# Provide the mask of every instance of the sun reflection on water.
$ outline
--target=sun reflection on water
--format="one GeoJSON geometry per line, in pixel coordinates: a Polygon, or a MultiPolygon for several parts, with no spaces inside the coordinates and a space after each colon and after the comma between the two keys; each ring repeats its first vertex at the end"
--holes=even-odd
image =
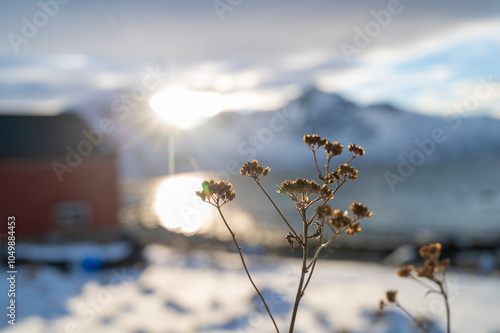
{"type": "Polygon", "coordinates": [[[154,209],[160,220],[161,225],[170,230],[183,233],[189,235],[199,232],[207,228],[212,220],[213,215],[213,211],[211,206],[203,202],[195,195],[195,191],[200,190],[203,179],[192,176],[176,176],[164,180],[158,188],[154,205],[154,209]]]}

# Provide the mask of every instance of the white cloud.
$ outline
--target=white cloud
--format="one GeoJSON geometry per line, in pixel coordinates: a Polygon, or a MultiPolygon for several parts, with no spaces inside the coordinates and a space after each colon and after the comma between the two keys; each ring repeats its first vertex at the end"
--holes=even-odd
{"type": "Polygon", "coordinates": [[[393,66],[402,63],[408,62],[428,55],[435,54],[461,44],[465,44],[480,39],[490,39],[494,41],[500,42],[500,34],[497,33],[500,31],[500,22],[497,20],[490,20],[486,21],[467,21],[463,23],[459,23],[455,26],[443,31],[436,31],[431,34],[423,35],[413,39],[409,42],[402,44],[393,44],[387,47],[369,47],[361,53],[360,57],[363,64],[375,64],[378,66],[393,66]]]}
{"type": "MultiPolygon", "coordinates": [[[[368,11],[386,8],[387,0],[361,2],[355,5],[340,0],[328,2],[323,1],[297,2],[285,8],[277,4],[271,6],[258,0],[227,14],[229,19],[221,24],[211,6],[199,6],[201,2],[185,4],[178,17],[167,11],[174,2],[166,0],[157,6],[168,14],[147,16],[136,10],[137,3],[127,2],[128,6],[110,4],[109,10],[115,13],[116,22],[112,27],[104,16],[91,26],[83,25],[78,7],[65,7],[65,15],[52,22],[31,42],[22,50],[28,59],[30,54],[76,50],[83,53],[46,56],[37,65],[32,64],[0,67],[0,86],[12,84],[23,85],[41,84],[63,94],[66,88],[82,87],[107,90],[131,84],[141,77],[135,72],[141,69],[112,69],[113,61],[124,56],[142,59],[165,59],[171,66],[172,82],[193,90],[212,91],[223,94],[234,108],[269,109],[287,101],[293,94],[287,93],[287,86],[316,82],[323,90],[341,92],[353,99],[364,103],[386,101],[423,112],[437,112],[467,95],[468,84],[473,82],[447,63],[431,63],[404,73],[396,68],[427,56],[438,55],[457,46],[478,45],[477,41],[500,43],[500,21],[493,19],[492,2],[485,1],[480,4],[458,1],[452,4],[411,2],[390,24],[356,59],[354,66],[350,66],[342,59],[338,46],[339,42],[353,40],[353,27],[362,25],[370,16],[368,11]],[[97,51],[101,54],[111,55],[112,61],[102,61],[96,66],[91,57],[84,54],[97,51]],[[121,26],[129,17],[146,24],[134,26],[121,26]],[[198,13],[196,24],[181,15],[198,13]],[[425,25],[417,18],[422,13],[427,13],[425,25]],[[204,8],[209,8],[211,12],[203,12],[204,8]]],[[[465,52],[467,56],[476,55],[478,59],[489,51],[487,42],[480,48],[471,48],[465,52]]],[[[16,18],[9,29],[19,28],[20,21],[16,18]]],[[[139,5],[146,10],[149,5],[147,0],[139,5]]],[[[0,16],[9,16],[4,11],[0,16]]]]}
{"type": "Polygon", "coordinates": [[[451,74],[451,70],[447,67],[442,65],[438,65],[422,71],[416,71],[408,73],[400,73],[390,68],[382,68],[375,66],[360,67],[346,70],[334,71],[327,73],[318,75],[316,81],[319,87],[323,90],[333,92],[340,92],[348,94],[365,103],[378,102],[384,101],[397,93],[397,91],[420,88],[432,84],[440,84],[450,78],[451,74]]]}
{"type": "MultiPolygon", "coordinates": [[[[468,74],[463,74],[462,68],[455,68],[450,64],[429,61],[426,65],[413,66],[422,58],[430,56],[445,54],[455,47],[462,47],[467,50],[462,56],[481,59],[488,55],[490,43],[500,43],[500,37],[497,33],[500,29],[500,22],[496,21],[472,22],[468,21],[449,30],[422,36],[411,42],[400,45],[392,45],[384,48],[370,47],[364,50],[355,66],[347,69],[328,70],[318,71],[315,77],[315,81],[322,90],[343,93],[349,97],[361,102],[366,103],[389,101],[410,110],[433,114],[444,112],[453,104],[461,101],[477,87],[477,77],[471,77],[474,67],[466,68],[468,74]],[[400,71],[405,65],[413,70],[400,71]]],[[[491,109],[495,99],[492,97],[484,102],[484,109],[491,109]]],[[[492,71],[496,69],[496,64],[491,64],[492,71]]],[[[492,73],[480,73],[478,68],[478,76],[492,73]]],[[[487,65],[485,62],[476,65],[487,65]]]]}

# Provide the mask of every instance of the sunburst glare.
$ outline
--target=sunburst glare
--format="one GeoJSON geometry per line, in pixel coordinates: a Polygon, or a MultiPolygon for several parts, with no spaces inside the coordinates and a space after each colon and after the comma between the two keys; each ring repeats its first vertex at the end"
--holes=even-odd
{"type": "Polygon", "coordinates": [[[189,90],[178,86],[173,86],[167,88],[153,96],[150,101],[151,107],[169,122],[182,129],[187,129],[197,124],[204,118],[213,116],[222,111],[224,108],[223,96],[219,93],[215,92],[206,92],[189,90]]]}

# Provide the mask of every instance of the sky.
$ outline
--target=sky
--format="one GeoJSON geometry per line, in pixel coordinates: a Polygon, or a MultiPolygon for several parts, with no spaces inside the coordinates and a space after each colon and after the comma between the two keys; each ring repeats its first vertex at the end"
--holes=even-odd
{"type": "Polygon", "coordinates": [[[65,0],[15,1],[0,0],[0,111],[5,112],[52,112],[84,103],[118,89],[126,89],[143,80],[148,68],[169,74],[161,85],[211,93],[217,107],[231,109],[269,110],[278,108],[299,95],[304,88],[313,85],[324,91],[338,93],[360,104],[389,103],[409,111],[439,116],[453,110],[466,110],[470,114],[500,117],[500,0],[487,0],[476,2],[461,0],[362,0],[358,1],[338,0],[193,0],[189,1],[157,0],[134,1],[128,0],[65,0]]]}

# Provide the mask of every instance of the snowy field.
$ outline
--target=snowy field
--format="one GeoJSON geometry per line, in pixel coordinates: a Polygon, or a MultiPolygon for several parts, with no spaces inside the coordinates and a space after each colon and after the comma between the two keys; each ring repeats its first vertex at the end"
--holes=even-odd
{"type": "MultiPolygon", "coordinates": [[[[23,266],[18,274],[16,300],[18,317],[15,326],[7,325],[6,320],[2,321],[1,332],[10,333],[119,333],[139,333],[250,332],[261,333],[274,332],[273,327],[249,283],[236,254],[199,252],[185,253],[157,245],[150,245],[144,250],[147,266],[108,269],[90,273],[76,267],[66,273],[54,268],[43,266],[23,266]]],[[[310,333],[337,332],[396,333],[413,332],[410,322],[397,311],[378,312],[378,302],[388,289],[399,289],[400,302],[415,313],[423,315],[437,324],[431,332],[443,332],[443,305],[440,299],[432,294],[424,298],[424,289],[414,283],[397,277],[397,268],[354,262],[321,261],[301,305],[295,332],[310,333]]],[[[500,279],[498,275],[482,276],[455,273],[449,275],[452,316],[452,333],[500,333],[500,279]]],[[[300,262],[295,259],[248,257],[249,268],[267,300],[282,332],[286,332],[291,311],[292,299],[297,285],[300,262]]],[[[6,280],[2,279],[0,290],[8,290],[6,280]]],[[[3,296],[1,305],[5,310],[6,300],[3,296]]]]}

